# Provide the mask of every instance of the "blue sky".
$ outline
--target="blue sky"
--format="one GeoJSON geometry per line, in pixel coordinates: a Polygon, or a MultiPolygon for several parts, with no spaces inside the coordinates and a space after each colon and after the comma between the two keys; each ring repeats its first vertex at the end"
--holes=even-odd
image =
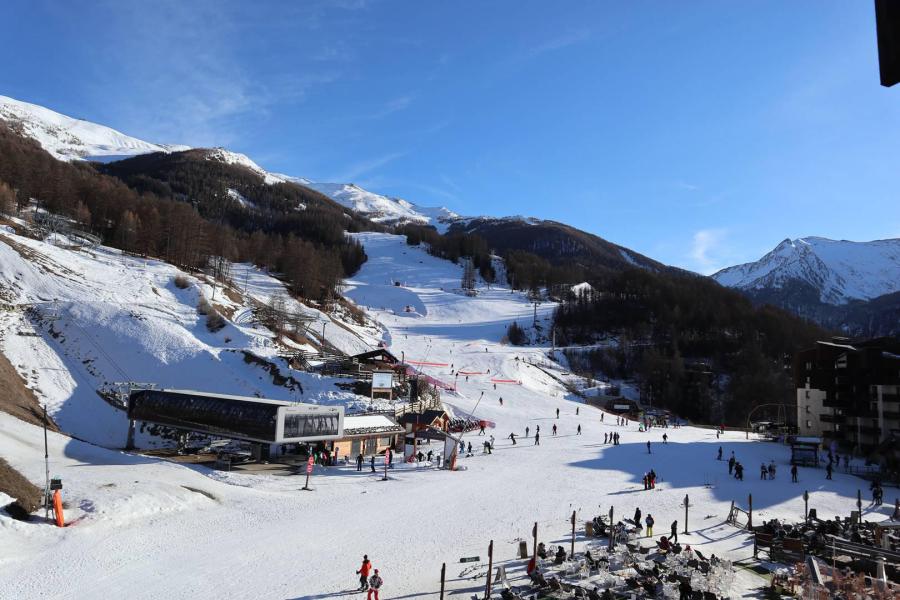
{"type": "Polygon", "coordinates": [[[900,237],[900,203],[897,198],[897,160],[900,155],[900,90],[880,87],[872,2],[592,2],[470,1],[438,2],[351,0],[329,2],[125,1],[53,2],[14,0],[4,9],[6,58],[0,64],[0,93],[108,125],[149,141],[225,147],[245,153],[269,170],[324,181],[350,182],[424,205],[444,205],[462,214],[527,215],[567,222],[662,261],[706,273],[758,257],[785,238],[812,235],[855,240],[900,237]]]}

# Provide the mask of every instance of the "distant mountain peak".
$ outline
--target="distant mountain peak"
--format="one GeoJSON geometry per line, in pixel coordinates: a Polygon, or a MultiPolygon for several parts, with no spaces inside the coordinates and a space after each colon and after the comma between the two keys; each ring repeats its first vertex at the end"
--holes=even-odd
{"type": "Polygon", "coordinates": [[[718,282],[729,287],[747,290],[777,290],[796,283],[809,285],[818,292],[821,301],[828,304],[839,305],[855,299],[866,300],[900,290],[900,239],[892,239],[858,242],[810,236],[793,240],[787,238],[758,261],[726,268],[712,275],[718,282]]]}

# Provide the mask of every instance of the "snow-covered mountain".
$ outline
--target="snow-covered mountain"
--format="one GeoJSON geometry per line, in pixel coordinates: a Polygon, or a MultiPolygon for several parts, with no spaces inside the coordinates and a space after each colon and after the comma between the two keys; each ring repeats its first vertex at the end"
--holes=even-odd
{"type": "Polygon", "coordinates": [[[46,150],[60,160],[87,159],[106,162],[140,154],[186,150],[189,146],[150,143],[127,135],[108,127],[79,119],[72,118],[41,106],[0,95],[0,120],[5,120],[23,134],[35,140],[46,150]]]}
{"type": "Polygon", "coordinates": [[[452,222],[459,218],[457,214],[444,207],[422,207],[399,198],[389,197],[368,191],[354,184],[319,183],[306,180],[301,181],[293,180],[326,195],[342,205],[368,217],[373,221],[392,224],[409,223],[431,225],[443,233],[452,222]]]}
{"type": "MultiPolygon", "coordinates": [[[[89,160],[109,162],[147,153],[184,151],[192,148],[186,145],[156,144],[135,138],[105,126],[67,116],[41,106],[0,95],[0,119],[9,122],[17,130],[36,141],[46,150],[60,160],[89,160]]],[[[421,207],[405,200],[386,196],[365,190],[354,184],[315,182],[305,178],[270,172],[261,167],[246,155],[221,148],[212,148],[207,153],[207,159],[243,166],[262,176],[267,184],[290,182],[309,187],[328,196],[340,204],[378,222],[389,224],[415,223],[433,225],[443,232],[458,215],[443,207],[421,207]]]]}
{"type": "Polygon", "coordinates": [[[758,261],[730,267],[715,273],[712,277],[723,285],[749,291],[775,291],[798,285],[810,286],[817,291],[821,302],[837,305],[853,300],[868,300],[882,295],[900,291],[900,239],[890,239],[861,242],[834,240],[818,237],[807,237],[794,240],[786,239],[758,261]]]}

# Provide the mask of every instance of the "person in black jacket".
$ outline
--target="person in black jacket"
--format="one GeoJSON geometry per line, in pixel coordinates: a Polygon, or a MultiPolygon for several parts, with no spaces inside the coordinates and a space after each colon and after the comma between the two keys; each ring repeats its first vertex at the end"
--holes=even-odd
{"type": "Polygon", "coordinates": [[[672,522],[670,530],[671,535],[670,536],[670,540],[674,543],[678,543],[678,524],[677,520],[672,522]]]}
{"type": "Polygon", "coordinates": [[[363,454],[359,453],[356,459],[357,465],[357,471],[360,472],[362,471],[363,458],[363,454]]]}

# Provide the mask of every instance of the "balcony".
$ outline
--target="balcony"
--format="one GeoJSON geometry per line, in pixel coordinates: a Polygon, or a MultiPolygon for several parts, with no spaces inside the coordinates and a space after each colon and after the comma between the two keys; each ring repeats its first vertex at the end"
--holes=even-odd
{"type": "Polygon", "coordinates": [[[831,423],[842,424],[846,422],[846,417],[843,415],[822,414],[821,413],[819,417],[821,422],[826,423],[831,423]]]}

